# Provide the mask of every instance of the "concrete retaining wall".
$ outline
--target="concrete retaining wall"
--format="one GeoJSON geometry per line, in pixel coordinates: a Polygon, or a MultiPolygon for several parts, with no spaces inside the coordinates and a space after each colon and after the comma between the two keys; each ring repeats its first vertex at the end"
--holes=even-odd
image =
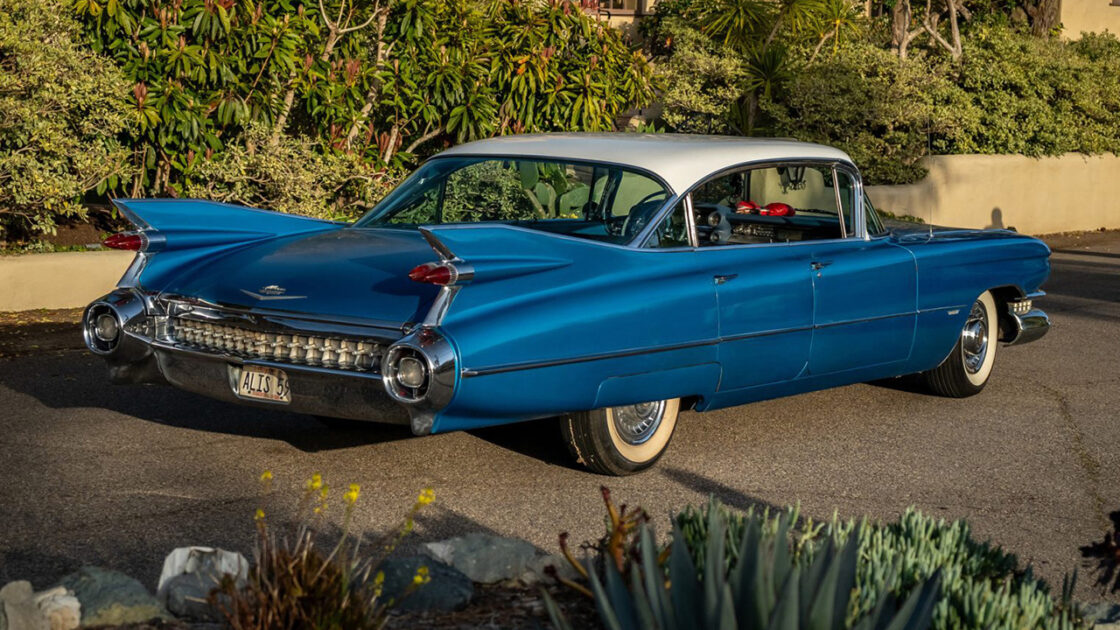
{"type": "Polygon", "coordinates": [[[1012,227],[1025,234],[1038,234],[1120,228],[1120,156],[1109,154],[1098,156],[1068,154],[1060,157],[1032,158],[1014,155],[973,155],[933,156],[922,162],[929,170],[928,176],[916,184],[900,186],[868,186],[868,195],[878,209],[919,217],[931,224],[965,228],[1012,227]]]}
{"type": "Polygon", "coordinates": [[[1061,20],[1063,28],[1062,36],[1071,39],[1078,39],[1083,32],[1101,32],[1108,31],[1114,34],[1120,34],[1120,0],[1064,0],[1061,7],[1061,20]]]}
{"type": "Polygon", "coordinates": [[[0,311],[14,311],[49,308],[66,308],[83,307],[93,300],[112,290],[133,259],[134,253],[119,251],[96,251],[92,252],[71,252],[0,257],[0,311]]]}

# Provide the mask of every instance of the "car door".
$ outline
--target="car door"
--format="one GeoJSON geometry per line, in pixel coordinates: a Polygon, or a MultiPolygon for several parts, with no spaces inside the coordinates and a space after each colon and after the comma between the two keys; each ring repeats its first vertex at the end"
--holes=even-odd
{"type": "Polygon", "coordinates": [[[813,286],[814,304],[813,322],[814,328],[808,374],[817,375],[904,361],[909,357],[915,335],[917,292],[915,260],[909,251],[892,243],[884,236],[866,237],[866,216],[853,220],[852,207],[864,208],[858,201],[860,189],[853,175],[838,170],[836,177],[845,225],[845,238],[815,242],[811,246],[809,274],[813,286]]]}
{"type": "Polygon", "coordinates": [[[719,388],[721,392],[791,380],[805,372],[812,340],[813,286],[805,272],[809,264],[809,251],[806,247],[776,244],[756,246],[737,246],[703,249],[696,254],[709,257],[706,267],[711,270],[716,289],[720,339],[718,355],[723,371],[719,388]]]}
{"type": "Polygon", "coordinates": [[[688,198],[689,214],[695,221],[696,255],[715,288],[718,314],[718,356],[722,369],[719,391],[726,392],[791,380],[806,372],[812,338],[813,292],[811,279],[807,275],[810,251],[805,245],[744,237],[733,209],[750,188],[749,168],[714,177],[692,191],[688,198]],[[735,219],[740,232],[732,230],[730,219],[735,219]]]}

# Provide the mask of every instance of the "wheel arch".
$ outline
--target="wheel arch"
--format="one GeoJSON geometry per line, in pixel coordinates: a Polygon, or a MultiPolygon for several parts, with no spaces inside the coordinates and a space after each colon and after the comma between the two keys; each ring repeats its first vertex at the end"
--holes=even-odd
{"type": "Polygon", "coordinates": [[[993,295],[997,309],[998,335],[999,341],[1009,341],[1011,332],[1015,330],[1015,324],[1008,309],[1009,303],[1027,296],[1026,292],[1020,287],[1016,285],[1004,285],[987,290],[993,295]]]}

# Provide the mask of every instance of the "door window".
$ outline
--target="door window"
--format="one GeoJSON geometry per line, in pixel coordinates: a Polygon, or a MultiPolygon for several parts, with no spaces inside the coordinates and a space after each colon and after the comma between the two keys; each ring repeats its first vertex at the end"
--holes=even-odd
{"type": "Polygon", "coordinates": [[[854,178],[842,171],[834,171],[830,165],[812,165],[791,163],[787,165],[744,169],[719,176],[707,181],[692,192],[699,246],[788,242],[835,239],[853,235],[855,231],[852,209],[855,197],[854,178]]]}

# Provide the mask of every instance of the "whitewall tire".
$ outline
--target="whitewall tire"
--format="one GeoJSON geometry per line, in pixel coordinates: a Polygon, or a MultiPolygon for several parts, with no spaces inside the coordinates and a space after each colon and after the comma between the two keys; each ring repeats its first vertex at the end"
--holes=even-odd
{"type": "Polygon", "coordinates": [[[569,450],[578,462],[594,472],[607,475],[622,476],[642,471],[653,465],[667,449],[675,428],[680,408],[679,398],[573,413],[561,419],[562,432],[569,450]]]}

